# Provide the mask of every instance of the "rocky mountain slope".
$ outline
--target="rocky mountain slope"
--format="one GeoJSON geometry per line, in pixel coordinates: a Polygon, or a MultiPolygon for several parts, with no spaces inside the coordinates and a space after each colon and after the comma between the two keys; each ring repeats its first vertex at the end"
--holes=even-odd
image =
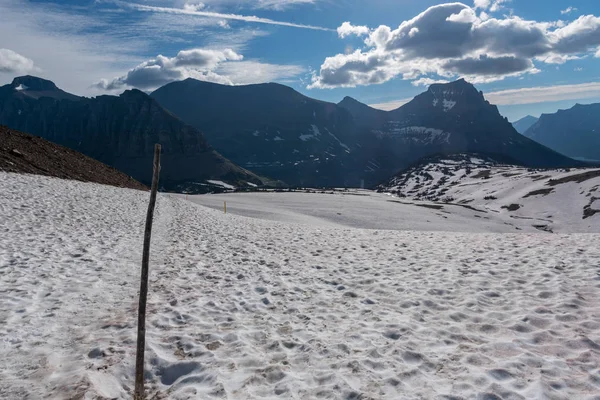
{"type": "Polygon", "coordinates": [[[285,86],[274,84],[239,86],[226,86],[188,79],[166,85],[151,94],[159,103],[186,122],[203,131],[211,145],[234,162],[255,172],[283,180],[292,185],[331,186],[359,186],[362,180],[367,186],[376,184],[423,157],[435,154],[450,154],[458,152],[478,152],[493,155],[497,158],[530,167],[561,167],[580,164],[520,135],[506,119],[470,84],[462,80],[446,84],[436,84],[404,106],[389,112],[374,109],[348,97],[336,104],[311,99],[285,86]]]}
{"type": "Polygon", "coordinates": [[[600,160],[600,103],[585,105],[578,104],[567,110],[560,110],[553,114],[543,114],[538,121],[527,130],[523,135],[570,157],[587,160],[600,160]]]}
{"type": "Polygon", "coordinates": [[[530,115],[527,116],[522,118],[514,122],[512,122],[512,124],[516,131],[522,134],[534,124],[538,121],[538,118],[537,118],[530,115]]]}
{"type": "Polygon", "coordinates": [[[11,84],[0,87],[0,122],[12,128],[40,136],[55,143],[71,148],[111,166],[147,184],[151,181],[153,149],[155,143],[161,143],[163,150],[161,176],[161,187],[167,190],[207,191],[211,186],[210,180],[224,181],[238,186],[263,184],[261,179],[254,174],[235,165],[215,151],[206,141],[200,131],[184,123],[165,110],[153,98],[138,90],[129,90],[118,96],[100,96],[93,98],[82,98],[65,93],[49,81],[32,77],[22,77],[14,80],[11,84]]]}
{"type": "Polygon", "coordinates": [[[355,125],[352,117],[348,111],[334,104],[311,99],[286,86],[272,83],[242,86],[227,86],[190,79],[165,85],[151,94],[159,103],[187,123],[202,130],[210,144],[235,163],[259,174],[282,180],[291,185],[329,186],[357,184],[365,166],[354,161],[349,155],[352,150],[356,150],[355,125]]]}
{"type": "Polygon", "coordinates": [[[120,187],[144,190],[148,188],[129,176],[115,169],[71,149],[61,146],[38,137],[10,129],[0,124],[0,171],[42,175],[87,182],[91,182],[120,187]]]}
{"type": "Polygon", "coordinates": [[[551,231],[557,226],[567,230],[570,225],[576,226],[580,230],[584,224],[591,232],[600,221],[600,168],[560,169],[530,169],[503,163],[483,155],[462,154],[427,158],[395,176],[388,182],[379,186],[378,190],[398,197],[405,201],[425,201],[432,204],[422,206],[436,207],[441,211],[449,207],[465,207],[471,209],[477,218],[504,217],[508,225],[517,220],[528,220],[535,227],[541,230],[551,231]]]}
{"type": "Polygon", "coordinates": [[[422,158],[436,154],[473,153],[481,153],[490,155],[502,160],[529,167],[562,167],[578,165],[574,161],[520,135],[494,105],[490,104],[474,86],[461,79],[452,83],[431,85],[427,91],[417,96],[413,100],[397,109],[387,112],[388,119],[378,125],[372,126],[367,135],[372,135],[368,141],[374,150],[388,150],[388,157],[404,161],[393,166],[403,168],[422,158]]]}

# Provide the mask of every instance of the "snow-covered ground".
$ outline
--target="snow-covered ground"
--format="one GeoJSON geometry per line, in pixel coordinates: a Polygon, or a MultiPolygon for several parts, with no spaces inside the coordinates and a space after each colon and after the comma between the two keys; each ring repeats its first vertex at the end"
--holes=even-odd
{"type": "MultiPolygon", "coordinates": [[[[600,372],[600,234],[417,232],[352,228],[317,217],[300,224],[240,216],[221,211],[207,208],[173,195],[159,195],[153,235],[147,331],[147,380],[151,398],[192,399],[599,399],[600,372]]],[[[0,399],[131,399],[134,366],[137,295],[143,224],[149,193],[50,178],[0,173],[0,399]]],[[[340,199],[333,195],[322,195],[316,206],[340,199]]],[[[418,208],[391,202],[398,210],[418,208]]]]}
{"type": "Polygon", "coordinates": [[[562,170],[537,170],[508,165],[502,165],[471,156],[458,155],[413,167],[403,172],[379,189],[399,197],[402,201],[420,203],[424,201],[446,203],[446,210],[454,205],[473,207],[483,211],[482,216],[491,216],[522,228],[526,226],[554,232],[600,232],[600,172],[599,168],[562,170]]]}

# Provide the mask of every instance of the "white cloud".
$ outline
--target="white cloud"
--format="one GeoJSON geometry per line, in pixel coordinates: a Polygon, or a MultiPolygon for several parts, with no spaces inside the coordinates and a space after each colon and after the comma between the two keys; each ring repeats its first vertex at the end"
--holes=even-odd
{"type": "Polygon", "coordinates": [[[600,97],[600,82],[590,82],[590,83],[566,85],[561,85],[541,87],[536,87],[506,90],[488,93],[484,95],[491,103],[499,105],[514,105],[539,103],[552,101],[571,100],[600,97]]]}
{"type": "Polygon", "coordinates": [[[438,79],[438,80],[425,77],[418,79],[411,82],[412,86],[429,86],[433,84],[442,84],[449,83],[449,81],[448,80],[438,79]]]}
{"type": "Polygon", "coordinates": [[[227,61],[241,61],[244,57],[230,49],[220,50],[198,49],[180,51],[175,57],[168,58],[162,55],[142,63],[130,70],[125,75],[109,80],[103,79],[95,85],[105,90],[120,90],[125,87],[134,87],[145,90],[159,87],[167,83],[192,77],[197,79],[226,84],[233,84],[227,77],[219,75],[214,72],[218,65],[227,61]]]}
{"type": "Polygon", "coordinates": [[[200,2],[196,3],[185,3],[183,7],[184,10],[193,12],[195,11],[199,11],[205,8],[205,4],[200,2]]]}
{"type": "Polygon", "coordinates": [[[344,38],[351,35],[361,36],[369,34],[369,28],[365,26],[356,26],[352,25],[348,22],[344,22],[342,25],[337,28],[337,33],[340,38],[344,38]]]}
{"type": "Polygon", "coordinates": [[[370,107],[386,111],[389,111],[394,110],[411,101],[414,98],[404,98],[406,99],[401,99],[388,102],[381,103],[369,104],[370,107]]]}
{"type": "Polygon", "coordinates": [[[171,82],[190,78],[228,85],[258,83],[296,76],[305,71],[302,67],[291,65],[283,65],[267,64],[256,61],[243,61],[243,56],[230,49],[219,50],[207,49],[181,50],[175,57],[167,57],[160,55],[153,59],[144,62],[129,70],[126,74],[110,80],[103,79],[96,83],[96,86],[104,90],[121,90],[127,87],[133,87],[145,90],[152,90],[171,82]]]}
{"type": "Polygon", "coordinates": [[[490,9],[491,12],[495,12],[503,8],[503,5],[501,4],[509,2],[512,0],[495,0],[491,6],[490,9]]]}
{"type": "MultiPolygon", "coordinates": [[[[403,21],[396,30],[384,25],[372,30],[361,26],[359,33],[368,35],[364,42],[366,47],[349,54],[339,54],[325,59],[318,73],[314,72],[310,88],[350,87],[382,83],[397,77],[407,80],[419,79],[424,76],[437,76],[441,79],[463,77],[475,83],[490,82],[542,72],[534,63],[557,64],[587,56],[600,45],[600,18],[590,15],[581,17],[567,24],[561,21],[549,22],[528,21],[512,15],[495,18],[478,16],[475,9],[460,3],[448,3],[433,6],[410,20],[403,21]]],[[[358,28],[347,22],[338,28],[341,37],[356,32],[358,28]]],[[[476,1],[476,7],[493,9],[506,1],[476,1]]]]}
{"type": "Polygon", "coordinates": [[[255,5],[255,8],[270,9],[278,11],[282,11],[295,6],[299,5],[310,4],[314,4],[317,0],[258,0],[255,5]]]}
{"type": "MultiPolygon", "coordinates": [[[[242,9],[263,9],[277,11],[284,11],[298,6],[315,4],[320,0],[202,0],[205,9],[220,10],[229,8],[242,9]]],[[[161,4],[170,3],[176,6],[180,4],[182,0],[136,0],[136,2],[141,3],[145,2],[147,3],[152,2],[155,4],[161,4]]],[[[187,3],[192,3],[197,2],[196,0],[187,0],[187,3]]]]}
{"type": "Polygon", "coordinates": [[[560,11],[563,15],[578,11],[578,9],[574,7],[570,6],[563,10],[560,11]]]}
{"type": "Polygon", "coordinates": [[[474,0],[474,8],[476,9],[480,8],[486,10],[484,9],[488,9],[492,2],[491,0],[474,0]]]}
{"type": "Polygon", "coordinates": [[[193,10],[182,8],[163,7],[146,5],[135,3],[130,3],[119,0],[112,1],[119,6],[147,12],[176,14],[187,15],[191,15],[200,17],[215,18],[222,20],[232,20],[248,22],[283,26],[306,29],[328,31],[332,31],[332,29],[323,27],[275,20],[271,19],[254,16],[233,14],[199,10],[193,10]]]}
{"type": "Polygon", "coordinates": [[[254,60],[249,60],[232,63],[226,63],[221,66],[217,72],[222,75],[227,77],[233,84],[238,85],[261,83],[287,80],[291,78],[295,78],[299,75],[307,71],[304,67],[296,65],[286,65],[272,64],[261,62],[254,60]]]}
{"type": "Polygon", "coordinates": [[[33,60],[23,56],[9,49],[4,48],[0,48],[0,72],[7,73],[14,73],[19,74],[28,73],[36,70],[33,60]]]}
{"type": "Polygon", "coordinates": [[[492,12],[495,12],[503,8],[503,3],[507,3],[511,1],[512,0],[474,0],[474,8],[477,9],[488,10],[492,12]]]}
{"type": "Polygon", "coordinates": [[[595,56],[596,58],[600,58],[600,47],[598,47],[597,52],[596,51],[595,56]]]}

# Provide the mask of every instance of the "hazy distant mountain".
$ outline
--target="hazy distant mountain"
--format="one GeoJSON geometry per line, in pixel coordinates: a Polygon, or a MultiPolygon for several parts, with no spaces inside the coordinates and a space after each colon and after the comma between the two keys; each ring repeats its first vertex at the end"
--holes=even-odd
{"type": "Polygon", "coordinates": [[[153,98],[138,90],[129,90],[118,96],[100,96],[93,98],[82,98],[67,93],[57,88],[52,82],[39,78],[28,76],[15,79],[11,84],[0,87],[0,123],[12,128],[40,136],[55,143],[71,148],[116,168],[144,183],[149,183],[152,171],[153,145],[160,142],[163,147],[161,177],[161,186],[168,189],[186,188],[195,183],[204,183],[208,180],[220,180],[237,184],[253,183],[260,185],[261,181],[257,176],[234,165],[211,148],[199,130],[187,125],[165,110],[153,98]]]}
{"type": "Polygon", "coordinates": [[[553,114],[543,114],[538,121],[527,130],[524,135],[554,150],[573,158],[589,160],[600,160],[600,103],[585,105],[578,104],[567,110],[560,110],[553,114]]]}
{"type": "Polygon", "coordinates": [[[533,116],[529,115],[527,116],[522,118],[517,121],[513,122],[512,123],[512,124],[516,131],[522,134],[534,124],[538,121],[538,120],[539,119],[533,116]]]}
{"type": "Polygon", "coordinates": [[[462,152],[489,153],[500,159],[531,167],[557,167],[577,165],[577,163],[518,134],[507,120],[470,84],[462,80],[447,84],[436,84],[410,102],[395,110],[388,112],[372,108],[349,97],[336,104],[311,99],[283,85],[267,84],[240,86],[227,86],[189,79],[169,84],[150,94],[162,105],[186,122],[202,130],[210,144],[234,162],[257,173],[279,179],[293,185],[357,186],[362,179],[369,185],[373,185],[424,156],[462,152]]]}

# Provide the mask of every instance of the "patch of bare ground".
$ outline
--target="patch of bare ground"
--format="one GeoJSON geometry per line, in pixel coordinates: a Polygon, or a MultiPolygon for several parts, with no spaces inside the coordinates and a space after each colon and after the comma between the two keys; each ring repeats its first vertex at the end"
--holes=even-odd
{"type": "Polygon", "coordinates": [[[539,195],[543,195],[544,196],[549,194],[553,192],[555,190],[552,188],[545,188],[543,189],[535,190],[529,193],[522,197],[525,198],[539,195]]]}
{"type": "Polygon", "coordinates": [[[548,181],[547,185],[551,186],[555,186],[561,184],[571,182],[581,183],[593,178],[600,177],[600,169],[596,169],[598,170],[593,170],[578,174],[572,175],[562,178],[556,179],[552,179],[548,181]]]}

